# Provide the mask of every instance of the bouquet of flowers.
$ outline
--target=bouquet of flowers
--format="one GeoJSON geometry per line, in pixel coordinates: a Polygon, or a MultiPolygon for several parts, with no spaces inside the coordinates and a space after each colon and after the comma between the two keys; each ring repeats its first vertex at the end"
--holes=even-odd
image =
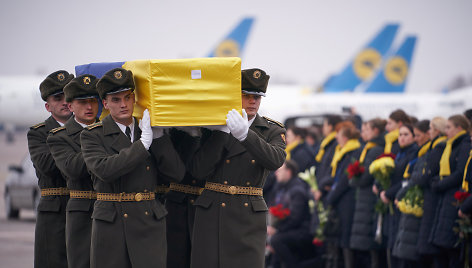
{"type": "MultiPolygon", "coordinates": [[[[373,161],[369,167],[369,172],[375,179],[379,183],[383,190],[389,189],[391,185],[391,181],[390,177],[395,167],[394,158],[395,160],[395,155],[391,154],[381,154],[377,159],[373,161]]],[[[387,210],[387,206],[380,199],[375,206],[376,213],[384,214],[387,210]]],[[[393,214],[393,208],[391,202],[389,205],[390,213],[393,214]]]]}
{"type": "Polygon", "coordinates": [[[350,184],[351,184],[357,180],[359,180],[360,176],[365,172],[365,168],[364,167],[359,161],[360,160],[356,160],[351,163],[348,166],[346,170],[346,173],[348,177],[350,184]]]}
{"type": "MultiPolygon", "coordinates": [[[[319,223],[315,231],[315,236],[312,242],[316,246],[322,246],[324,239],[324,229],[328,220],[328,211],[324,208],[323,203],[318,201],[314,202],[314,201],[310,199],[309,204],[310,210],[313,215],[315,209],[318,216],[319,223]]],[[[304,172],[299,173],[298,176],[307,183],[310,187],[312,192],[317,191],[319,188],[316,180],[315,173],[315,167],[312,167],[304,172]]]]}
{"type": "Polygon", "coordinates": [[[283,206],[282,204],[278,204],[278,205],[270,207],[269,210],[269,225],[276,227],[279,222],[286,219],[290,214],[290,209],[288,208],[283,208],[283,206]]]}
{"type": "Polygon", "coordinates": [[[416,186],[410,188],[405,195],[397,204],[398,209],[403,213],[406,214],[411,214],[417,217],[422,217],[423,213],[423,204],[424,200],[423,193],[422,189],[417,185],[414,185],[416,186]]]}
{"type": "MultiPolygon", "coordinates": [[[[459,239],[456,244],[456,248],[462,241],[464,244],[464,253],[465,255],[464,262],[465,260],[464,267],[469,267],[469,249],[470,245],[469,241],[470,235],[472,232],[472,225],[470,217],[462,217],[456,220],[459,226],[452,228],[454,232],[459,234],[459,239]]],[[[458,191],[453,195],[456,200],[456,206],[459,207],[470,195],[470,193],[461,191],[458,191]]]]}

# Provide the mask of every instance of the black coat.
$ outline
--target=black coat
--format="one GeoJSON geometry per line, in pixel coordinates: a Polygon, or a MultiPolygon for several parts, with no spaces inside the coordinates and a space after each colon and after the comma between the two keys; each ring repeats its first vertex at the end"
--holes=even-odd
{"type": "Polygon", "coordinates": [[[450,158],[450,166],[451,174],[441,180],[437,175],[433,180],[432,189],[441,196],[436,212],[433,229],[430,237],[435,245],[445,248],[453,249],[458,239],[458,235],[452,230],[458,224],[455,222],[458,217],[458,209],[455,205],[454,193],[461,189],[462,182],[465,165],[469,155],[470,147],[470,136],[467,133],[454,141],[450,158]]]}
{"type": "MultiPolygon", "coordinates": [[[[36,226],[35,231],[34,262],[34,267],[67,267],[66,247],[65,236],[66,212],[66,207],[68,200],[68,196],[46,196],[41,198],[37,210],[36,226]]],[[[57,167],[47,144],[46,143],[49,131],[60,126],[55,119],[51,116],[44,122],[31,127],[27,134],[29,150],[32,162],[35,168],[37,176],[39,180],[38,184],[41,189],[48,188],[53,188],[66,187],[66,182],[60,171],[57,167]]]]}
{"type": "Polygon", "coordinates": [[[336,239],[339,247],[344,248],[349,248],[354,213],[355,199],[355,190],[351,186],[346,171],[347,167],[351,163],[353,159],[358,159],[362,149],[357,149],[345,154],[338,164],[335,177],[331,179],[335,182],[334,183],[331,190],[326,197],[326,202],[331,208],[335,210],[339,221],[339,234],[336,239]]]}
{"type": "MultiPolygon", "coordinates": [[[[423,217],[421,218],[421,222],[418,239],[417,247],[419,254],[433,254],[438,253],[438,248],[432,244],[429,238],[432,230],[436,210],[439,199],[439,195],[432,191],[431,190],[431,183],[433,178],[439,174],[439,162],[445,146],[445,141],[438,144],[428,152],[427,156],[425,173],[420,180],[415,182],[423,189],[424,202],[423,205],[423,217]]],[[[432,141],[432,145],[433,145],[436,139],[432,141]]]]}
{"type": "Polygon", "coordinates": [[[315,165],[316,167],[315,174],[318,185],[320,190],[325,193],[324,188],[325,186],[329,186],[333,184],[333,181],[331,177],[331,164],[334,154],[337,143],[336,139],[333,139],[325,148],[325,152],[323,156],[321,161],[315,165]]]}
{"type": "Polygon", "coordinates": [[[355,187],[356,194],[354,214],[350,245],[352,249],[363,250],[371,250],[379,247],[378,243],[374,242],[376,226],[376,220],[375,205],[377,201],[377,197],[372,191],[372,187],[375,179],[369,172],[369,166],[375,159],[383,153],[384,147],[384,141],[383,137],[379,137],[371,141],[376,143],[377,145],[367,151],[363,164],[365,171],[357,181],[353,181],[352,186],[355,187]]]}
{"type": "Polygon", "coordinates": [[[387,248],[393,249],[395,241],[397,234],[400,216],[400,213],[393,203],[395,199],[397,192],[401,189],[403,177],[404,172],[409,162],[417,157],[418,146],[415,143],[406,147],[400,149],[396,156],[395,162],[395,166],[394,171],[391,177],[391,184],[390,188],[385,191],[386,197],[392,202],[393,210],[393,215],[388,212],[385,215],[384,234],[388,237],[387,248]]]}
{"type": "MultiPolygon", "coordinates": [[[[194,203],[198,196],[193,194],[186,193],[170,190],[166,195],[166,201],[165,206],[168,212],[166,219],[167,241],[167,267],[172,267],[177,268],[190,267],[191,247],[191,241],[194,223],[195,211],[194,203]]],[[[169,133],[174,147],[184,164],[188,165],[191,161],[193,155],[198,148],[200,137],[192,137],[187,133],[173,127],[169,133]]],[[[184,177],[180,184],[199,187],[203,187],[205,182],[200,180],[196,180],[189,172],[186,172],[184,177]]]]}
{"type": "Polygon", "coordinates": [[[302,143],[298,145],[291,151],[291,160],[295,161],[297,164],[299,172],[303,172],[307,169],[315,165],[315,156],[313,151],[309,146],[309,145],[305,143],[302,143]]]}

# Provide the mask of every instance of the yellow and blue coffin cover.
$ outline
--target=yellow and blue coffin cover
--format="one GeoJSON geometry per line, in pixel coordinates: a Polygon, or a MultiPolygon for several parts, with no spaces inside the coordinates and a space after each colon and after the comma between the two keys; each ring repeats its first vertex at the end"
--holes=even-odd
{"type": "Polygon", "coordinates": [[[136,87],[136,95],[135,116],[141,117],[143,110],[147,108],[150,113],[152,126],[190,126],[213,125],[224,125],[228,111],[234,109],[241,111],[241,59],[236,57],[228,58],[207,58],[160,60],[140,60],[124,62],[123,68],[133,71],[136,87]]]}

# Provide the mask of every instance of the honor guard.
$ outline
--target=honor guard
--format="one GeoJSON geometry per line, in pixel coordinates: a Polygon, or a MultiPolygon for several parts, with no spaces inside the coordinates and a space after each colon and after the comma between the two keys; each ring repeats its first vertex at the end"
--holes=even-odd
{"type": "Polygon", "coordinates": [[[50,74],[40,85],[41,96],[45,103],[46,110],[51,113],[51,116],[43,122],[35,125],[30,128],[27,135],[29,151],[39,181],[38,183],[41,190],[41,198],[37,210],[37,215],[35,232],[34,263],[34,267],[67,267],[66,246],[65,237],[66,207],[69,196],[69,192],[66,186],[66,182],[60,171],[57,167],[52,155],[46,142],[50,130],[62,126],[70,117],[71,113],[65,100],[63,89],[66,84],[75,77],[66,71],[61,70],[50,74]]]}
{"type": "Polygon", "coordinates": [[[64,126],[51,130],[47,142],[54,158],[57,166],[64,175],[67,182],[67,187],[70,192],[70,198],[67,204],[66,213],[66,235],[67,257],[69,268],[86,268],[90,267],[90,250],[92,222],[91,218],[94,204],[96,198],[96,194],[93,190],[93,186],[91,178],[88,172],[81,152],[80,135],[83,129],[88,125],[95,123],[98,111],[98,93],[96,89],[96,85],[98,81],[95,76],[89,75],[82,75],[71,80],[64,88],[64,94],[70,110],[74,115],[66,122],[64,126]]]}
{"type": "Polygon", "coordinates": [[[88,169],[90,171],[97,196],[92,217],[91,268],[148,267],[166,267],[166,224],[165,217],[167,212],[163,204],[157,200],[154,190],[160,176],[181,181],[185,172],[185,167],[175,150],[169,137],[159,128],[151,128],[148,110],[144,111],[140,129],[136,118],[132,117],[135,101],[134,90],[135,86],[132,72],[121,68],[116,68],[107,72],[98,82],[97,89],[104,106],[111,113],[100,122],[87,127],[81,134],[81,143],[83,156],[88,169]]]}
{"type": "Polygon", "coordinates": [[[261,117],[257,114],[261,101],[261,97],[265,95],[269,77],[263,70],[257,69],[242,70],[242,116],[235,110],[230,111],[227,116],[227,127],[219,127],[220,130],[212,131],[211,136],[203,143],[193,158],[192,175],[200,179],[207,179],[203,193],[195,202],[196,208],[191,261],[191,267],[198,268],[202,267],[211,268],[222,267],[226,268],[237,267],[264,267],[264,262],[266,239],[266,228],[267,206],[262,195],[262,188],[269,171],[278,169],[285,162],[285,129],[281,124],[269,118],[261,117]]]}

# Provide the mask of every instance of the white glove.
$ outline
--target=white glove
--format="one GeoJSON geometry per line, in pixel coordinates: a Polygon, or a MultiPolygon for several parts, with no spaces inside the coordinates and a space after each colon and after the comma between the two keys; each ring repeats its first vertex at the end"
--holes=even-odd
{"type": "Polygon", "coordinates": [[[208,129],[210,130],[214,130],[221,131],[226,133],[230,133],[230,131],[227,125],[210,125],[208,126],[203,126],[203,127],[208,129]]]}
{"type": "Polygon", "coordinates": [[[240,141],[244,141],[246,138],[248,133],[249,127],[248,118],[245,109],[242,109],[242,112],[243,116],[242,116],[234,109],[230,110],[227,115],[227,120],[226,120],[228,128],[233,136],[240,141]]]}
{"type": "Polygon", "coordinates": [[[154,139],[156,139],[162,137],[164,134],[164,129],[163,127],[153,126],[154,127],[150,127],[152,128],[153,138],[154,139]]]}
{"type": "Polygon", "coordinates": [[[153,136],[153,132],[151,128],[149,111],[147,109],[143,112],[143,116],[141,121],[140,124],[141,131],[142,131],[140,139],[142,143],[146,150],[148,150],[152,142],[153,136]]]}

